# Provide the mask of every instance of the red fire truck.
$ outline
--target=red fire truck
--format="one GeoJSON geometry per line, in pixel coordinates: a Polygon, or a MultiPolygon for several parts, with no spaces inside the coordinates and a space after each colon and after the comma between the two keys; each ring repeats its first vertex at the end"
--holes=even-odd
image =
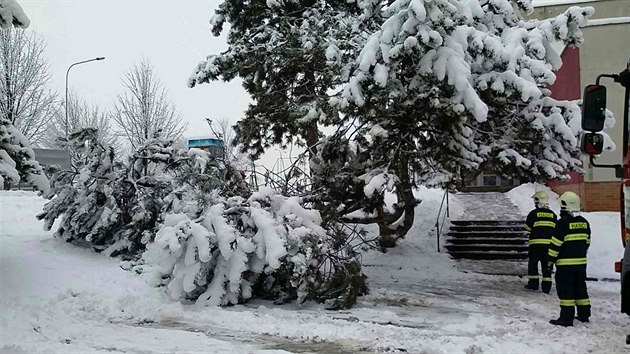
{"type": "MultiPolygon", "coordinates": [[[[587,86],[584,91],[583,100],[582,127],[585,132],[582,136],[582,142],[581,147],[583,152],[590,155],[591,165],[595,167],[614,168],[616,172],[616,176],[622,180],[621,187],[621,242],[625,249],[623,259],[615,264],[615,270],[620,273],[621,287],[621,312],[630,315],[630,155],[629,136],[630,78],[630,59],[625,70],[618,74],[602,74],[597,77],[596,84],[587,86]],[[623,133],[623,154],[622,165],[600,165],[595,163],[594,156],[601,154],[603,147],[603,138],[599,133],[604,127],[606,100],[606,87],[600,84],[600,78],[611,78],[625,89],[624,102],[623,133]]],[[[630,334],[626,338],[626,344],[630,344],[630,334]]]]}

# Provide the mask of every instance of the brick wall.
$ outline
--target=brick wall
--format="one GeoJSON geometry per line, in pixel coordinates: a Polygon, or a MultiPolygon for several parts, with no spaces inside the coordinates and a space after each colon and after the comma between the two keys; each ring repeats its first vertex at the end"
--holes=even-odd
{"type": "Polygon", "coordinates": [[[588,212],[595,211],[620,211],[620,190],[621,182],[614,181],[610,182],[587,182],[571,184],[559,185],[550,188],[560,195],[567,191],[572,191],[576,193],[580,196],[583,210],[588,212]]]}

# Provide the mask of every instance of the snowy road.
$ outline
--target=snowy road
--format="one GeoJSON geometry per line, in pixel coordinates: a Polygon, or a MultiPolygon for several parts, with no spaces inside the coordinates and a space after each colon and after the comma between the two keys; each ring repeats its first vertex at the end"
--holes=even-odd
{"type": "Polygon", "coordinates": [[[429,243],[415,235],[427,228],[421,212],[417,226],[401,245],[387,254],[371,253],[365,256],[366,272],[371,281],[372,294],[362,298],[357,307],[347,311],[326,311],[318,304],[275,306],[268,302],[255,301],[246,305],[227,308],[204,308],[170,302],[156,289],[149,287],[144,279],[121,269],[118,262],[51,238],[32,217],[44,201],[28,193],[0,193],[0,353],[347,353],[368,352],[445,353],[620,353],[624,351],[623,342],[630,320],[618,312],[618,282],[590,282],[589,287],[593,304],[593,322],[587,325],[579,323],[571,329],[553,327],[546,322],[558,313],[557,296],[523,291],[524,280],[516,276],[485,275],[462,271],[462,265],[432,251],[429,243]]]}

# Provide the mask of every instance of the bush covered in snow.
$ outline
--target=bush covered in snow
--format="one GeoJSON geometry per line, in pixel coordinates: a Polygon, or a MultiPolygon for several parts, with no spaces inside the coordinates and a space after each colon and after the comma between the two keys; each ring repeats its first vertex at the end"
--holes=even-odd
{"type": "Polygon", "coordinates": [[[359,264],[354,257],[331,257],[335,253],[331,243],[332,239],[321,226],[321,219],[318,212],[304,207],[300,198],[279,195],[269,188],[253,194],[247,199],[239,196],[225,197],[216,193],[211,196],[211,201],[199,217],[192,217],[183,200],[173,203],[173,207],[144,256],[145,262],[158,264],[160,280],[163,276],[170,296],[176,299],[194,300],[198,303],[216,305],[238,304],[254,296],[273,299],[283,302],[296,299],[300,302],[311,300],[327,301],[330,308],[349,307],[355,303],[356,297],[366,291],[359,264]]]}
{"type": "Polygon", "coordinates": [[[46,220],[46,226],[49,230],[56,219],[61,218],[60,225],[55,235],[68,241],[85,241],[95,249],[111,255],[121,254],[130,257],[136,256],[144,250],[148,242],[152,241],[159,224],[163,221],[163,214],[170,194],[178,190],[185,189],[193,184],[203,184],[208,188],[223,186],[222,169],[207,153],[199,150],[182,150],[172,146],[172,142],[158,139],[151,140],[134,152],[126,164],[116,161],[114,150],[99,143],[95,129],[85,129],[72,135],[65,146],[74,153],[74,165],[71,170],[56,171],[52,178],[52,189],[47,195],[51,200],[37,218],[46,220]]]}
{"type": "Polygon", "coordinates": [[[0,188],[17,184],[21,181],[28,182],[44,193],[48,192],[50,187],[49,182],[38,162],[35,159],[35,155],[28,140],[10,121],[4,118],[0,118],[0,188]]]}
{"type": "Polygon", "coordinates": [[[44,206],[44,211],[36,217],[45,221],[45,229],[50,230],[58,217],[61,221],[55,235],[68,241],[83,240],[94,246],[99,247],[110,243],[109,239],[123,227],[123,221],[120,217],[122,211],[115,196],[116,190],[113,183],[122,167],[114,161],[114,151],[96,143],[96,131],[92,129],[86,129],[71,135],[68,141],[61,141],[66,149],[73,152],[73,167],[69,170],[55,170],[51,180],[51,190],[43,196],[52,200],[44,206]]]}

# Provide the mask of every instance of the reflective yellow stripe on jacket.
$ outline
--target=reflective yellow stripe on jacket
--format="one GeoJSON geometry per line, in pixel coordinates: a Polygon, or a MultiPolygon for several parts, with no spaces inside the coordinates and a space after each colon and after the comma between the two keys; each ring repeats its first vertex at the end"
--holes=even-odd
{"type": "Polygon", "coordinates": [[[567,234],[564,239],[565,242],[570,241],[588,241],[588,234],[584,233],[578,233],[574,234],[567,234]]]}
{"type": "Polygon", "coordinates": [[[586,265],[587,263],[587,258],[565,258],[561,259],[558,259],[556,264],[558,265],[556,266],[561,266],[580,265],[586,265]]]}
{"type": "Polygon", "coordinates": [[[555,236],[551,238],[550,242],[554,245],[560,247],[562,244],[564,242],[558,239],[555,236]]]}
{"type": "Polygon", "coordinates": [[[548,255],[555,258],[558,256],[559,252],[560,251],[556,251],[552,249],[549,249],[548,251],[548,255]]]}
{"type": "Polygon", "coordinates": [[[535,227],[544,226],[551,227],[555,227],[555,222],[551,221],[537,221],[532,225],[535,227]]]}

